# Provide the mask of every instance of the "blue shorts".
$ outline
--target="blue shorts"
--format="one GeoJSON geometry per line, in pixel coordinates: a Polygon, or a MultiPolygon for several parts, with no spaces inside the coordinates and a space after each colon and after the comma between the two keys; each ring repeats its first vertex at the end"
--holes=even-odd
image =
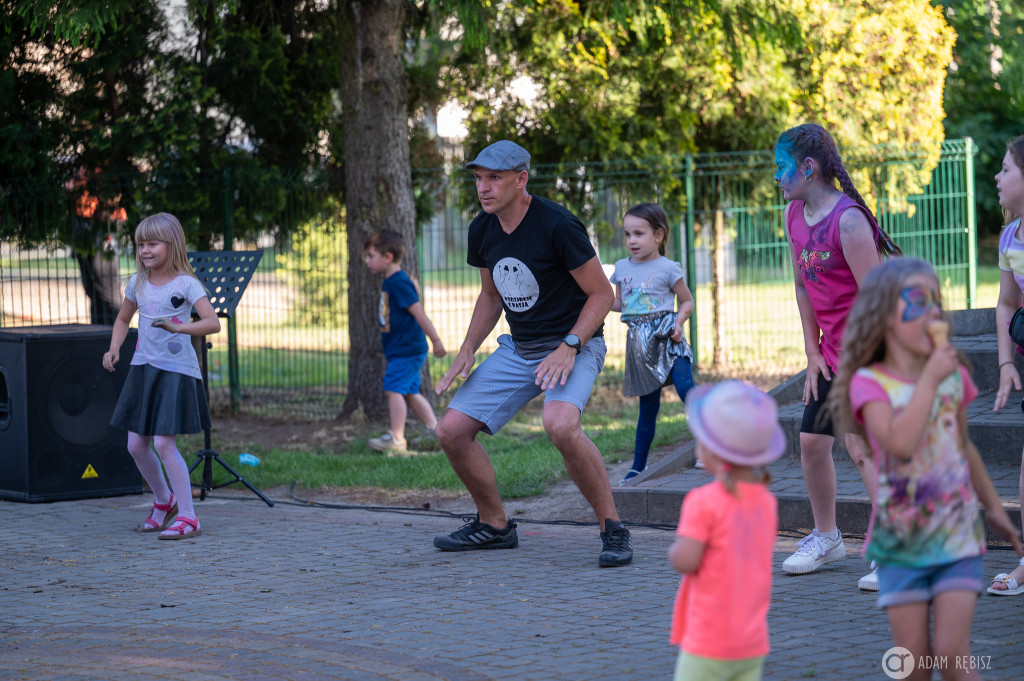
{"type": "Polygon", "coordinates": [[[983,569],[981,556],[973,556],[942,565],[920,568],[880,565],[878,569],[879,586],[878,607],[883,608],[891,606],[922,602],[929,602],[939,593],[956,590],[981,593],[985,590],[982,581],[983,569]]]}
{"type": "MultiPolygon", "coordinates": [[[[498,337],[499,347],[473,371],[459,389],[448,407],[464,414],[484,424],[483,432],[494,435],[531,400],[542,392],[533,372],[543,359],[526,360],[516,354],[512,338],[506,333],[498,337]]],[[[560,401],[572,403],[582,412],[588,400],[597,376],[602,371],[607,347],[602,336],[588,340],[576,358],[574,366],[565,385],[557,385],[544,391],[546,401],[560,401]]]]}
{"type": "Polygon", "coordinates": [[[404,395],[410,395],[419,393],[420,387],[420,374],[427,357],[426,353],[412,357],[396,357],[388,359],[383,382],[383,389],[388,392],[392,392],[404,395]]]}

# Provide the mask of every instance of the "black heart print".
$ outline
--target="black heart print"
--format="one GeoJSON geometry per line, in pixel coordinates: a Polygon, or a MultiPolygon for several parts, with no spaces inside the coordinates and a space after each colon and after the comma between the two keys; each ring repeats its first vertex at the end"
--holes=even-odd
{"type": "Polygon", "coordinates": [[[183,297],[175,295],[171,297],[171,302],[173,307],[177,308],[181,306],[186,301],[183,297]]]}

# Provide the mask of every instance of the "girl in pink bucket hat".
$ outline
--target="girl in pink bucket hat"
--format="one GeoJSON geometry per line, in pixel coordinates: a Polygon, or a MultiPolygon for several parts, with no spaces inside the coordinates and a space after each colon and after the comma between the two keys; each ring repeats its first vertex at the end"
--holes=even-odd
{"type": "Polygon", "coordinates": [[[771,478],[762,467],[778,459],[785,447],[785,437],[778,422],[776,401],[752,385],[735,380],[693,388],[686,398],[689,426],[697,441],[697,455],[716,480],[689,492],[683,500],[677,537],[669,552],[670,563],[683,576],[675,602],[670,641],[681,648],[675,672],[675,681],[731,679],[758,681],[769,646],[767,619],[770,601],[773,550],[777,527],[777,498],[766,488],[771,478]]]}

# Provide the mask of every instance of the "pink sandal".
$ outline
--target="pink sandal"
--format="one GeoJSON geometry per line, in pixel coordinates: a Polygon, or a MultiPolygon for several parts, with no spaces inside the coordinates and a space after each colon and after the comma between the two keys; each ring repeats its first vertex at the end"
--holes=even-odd
{"type": "Polygon", "coordinates": [[[144,532],[156,532],[164,530],[170,524],[171,520],[177,513],[177,506],[175,498],[172,492],[169,502],[165,504],[154,503],[150,514],[139,531],[144,532]],[[154,513],[159,511],[165,513],[162,523],[157,523],[154,518],[154,513]]]}
{"type": "Polygon", "coordinates": [[[183,516],[178,516],[173,523],[159,535],[159,539],[164,540],[177,540],[185,538],[199,536],[201,531],[198,519],[193,519],[183,516]]]}

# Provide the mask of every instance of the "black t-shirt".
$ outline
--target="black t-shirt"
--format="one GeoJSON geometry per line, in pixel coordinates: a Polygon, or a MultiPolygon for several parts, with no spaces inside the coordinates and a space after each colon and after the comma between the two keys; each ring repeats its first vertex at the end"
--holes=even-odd
{"type": "MultiPolygon", "coordinates": [[[[596,254],[583,223],[563,206],[544,198],[533,196],[530,205],[519,226],[509,235],[503,231],[497,216],[481,212],[469,226],[467,263],[471,266],[488,269],[501,296],[505,313],[513,338],[518,341],[532,341],[562,337],[570,332],[587,300],[587,296],[570,273],[592,259],[596,254]]],[[[603,323],[595,332],[594,337],[603,335],[603,323]]]]}

